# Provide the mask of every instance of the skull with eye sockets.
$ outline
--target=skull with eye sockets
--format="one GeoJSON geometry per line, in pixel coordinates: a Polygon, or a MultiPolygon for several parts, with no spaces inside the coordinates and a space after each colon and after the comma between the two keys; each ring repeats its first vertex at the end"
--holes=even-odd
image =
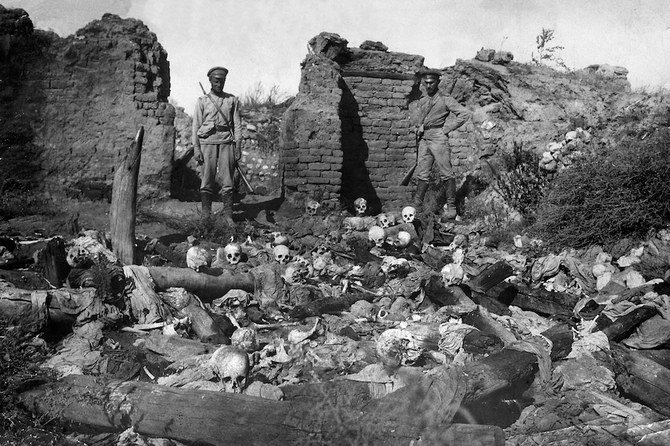
{"type": "Polygon", "coordinates": [[[374,226],[369,229],[368,234],[368,239],[374,243],[378,247],[382,247],[385,241],[386,236],[383,228],[378,226],[374,226]]]}
{"type": "Polygon", "coordinates": [[[404,223],[413,223],[416,217],[416,210],[413,206],[407,206],[402,209],[402,218],[404,223]]]}
{"type": "Polygon", "coordinates": [[[410,244],[411,240],[411,234],[405,231],[399,231],[397,235],[395,240],[393,241],[393,245],[397,248],[403,248],[407,247],[410,244]]]}
{"type": "Polygon", "coordinates": [[[313,200],[308,200],[306,203],[306,214],[309,216],[316,216],[321,205],[317,201],[313,200]]]}
{"type": "Polygon", "coordinates": [[[280,264],[284,265],[289,263],[290,259],[290,253],[289,248],[284,245],[278,245],[273,248],[273,254],[274,260],[280,264]]]}
{"type": "Polygon", "coordinates": [[[395,225],[396,223],[395,216],[392,214],[382,213],[377,217],[377,221],[380,227],[384,228],[388,228],[395,225]]]}
{"type": "Polygon", "coordinates": [[[367,211],[367,201],[366,199],[361,197],[362,198],[357,198],[354,202],[355,209],[356,213],[356,216],[360,217],[364,216],[367,211]]]}
{"type": "Polygon", "coordinates": [[[240,245],[234,243],[230,243],[224,247],[224,251],[226,259],[229,264],[234,265],[238,264],[241,260],[241,254],[242,254],[240,245]]]}

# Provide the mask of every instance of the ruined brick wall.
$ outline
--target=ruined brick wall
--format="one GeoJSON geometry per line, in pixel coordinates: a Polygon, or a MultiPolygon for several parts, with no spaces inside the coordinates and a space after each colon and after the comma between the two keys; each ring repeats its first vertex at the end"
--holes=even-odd
{"type": "Polygon", "coordinates": [[[408,201],[412,188],[399,185],[401,175],[412,166],[416,153],[414,137],[410,132],[409,102],[418,95],[418,80],[415,75],[424,62],[421,56],[390,52],[347,48],[345,40],[334,34],[323,33],[309,42],[314,52],[304,60],[299,94],[285,115],[283,131],[284,140],[283,165],[285,191],[302,199],[308,197],[323,201],[326,206],[333,208],[342,205],[349,208],[357,197],[363,197],[367,199],[372,210],[393,209],[408,201]]]}
{"type": "Polygon", "coordinates": [[[329,204],[333,207],[339,200],[342,181],[342,167],[344,155],[341,139],[341,125],[339,109],[343,94],[340,85],[341,80],[339,66],[330,59],[312,55],[306,58],[302,72],[299,93],[291,106],[286,112],[282,121],[282,154],[280,163],[284,176],[284,185],[288,194],[300,197],[312,197],[329,204]]]}
{"type": "MultiPolygon", "coordinates": [[[[169,195],[174,136],[174,108],[167,102],[170,90],[167,54],[147,27],[139,21],[107,14],[100,20],[92,22],[66,39],[39,31],[19,38],[10,36],[10,44],[5,58],[6,68],[1,74],[5,87],[6,112],[3,116],[5,121],[20,122],[29,126],[38,159],[31,180],[42,184],[55,195],[62,193],[73,196],[89,195],[97,189],[101,196],[109,197],[115,169],[140,126],[145,126],[145,135],[138,187],[141,197],[163,197],[169,195]]],[[[8,145],[4,151],[13,150],[8,145]]]]}
{"type": "Polygon", "coordinates": [[[358,197],[365,198],[373,212],[396,209],[407,204],[411,194],[411,188],[399,185],[401,176],[413,165],[416,158],[415,136],[411,131],[409,102],[418,97],[418,81],[415,75],[422,65],[424,59],[419,56],[371,50],[349,49],[347,60],[341,63],[344,100],[340,109],[340,117],[343,130],[341,143],[344,151],[342,198],[346,206],[358,197]]]}

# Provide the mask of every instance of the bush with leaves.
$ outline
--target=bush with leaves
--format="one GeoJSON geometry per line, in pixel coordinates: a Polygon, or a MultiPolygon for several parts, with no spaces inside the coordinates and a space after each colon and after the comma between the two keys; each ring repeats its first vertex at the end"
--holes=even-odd
{"type": "Polygon", "coordinates": [[[625,237],[642,240],[651,231],[667,226],[670,222],[670,130],[666,128],[656,129],[653,135],[643,140],[631,138],[619,142],[616,147],[578,159],[571,168],[561,171],[557,176],[538,213],[536,222],[530,230],[545,241],[555,247],[573,247],[578,248],[597,244],[607,246],[625,237]]]}
{"type": "Polygon", "coordinates": [[[520,144],[515,144],[511,153],[501,153],[501,160],[504,168],[495,175],[495,184],[496,188],[509,205],[518,210],[527,222],[534,221],[537,208],[551,180],[550,174],[539,167],[539,157],[533,152],[524,150],[520,144]]]}

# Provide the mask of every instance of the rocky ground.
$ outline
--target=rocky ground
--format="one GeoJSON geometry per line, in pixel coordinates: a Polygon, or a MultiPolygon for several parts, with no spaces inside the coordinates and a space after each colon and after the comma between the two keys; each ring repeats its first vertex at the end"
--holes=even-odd
{"type": "MultiPolygon", "coordinates": [[[[366,382],[380,398],[442,370],[478,370],[484,361],[529,351],[535,366],[502,384],[503,390],[475,403],[462,404],[452,421],[490,427],[477,433],[480,444],[536,444],[663,444],[667,439],[667,406],[644,385],[635,365],[652,356],[663,374],[667,342],[668,286],[663,277],[650,277],[650,265],[670,258],[670,235],[662,231],[639,245],[623,242],[610,253],[598,247],[550,253],[538,241],[519,236],[506,242],[485,236],[478,221],[443,222],[431,215],[418,214],[412,222],[408,212],[379,216],[323,213],[311,202],[308,213],[287,203],[273,208],[269,199],[247,197],[237,212],[238,226],[199,238],[175,228],[174,221],[198,218],[194,203],[167,202],[141,210],[136,233],[146,270],[123,270],[121,287],[114,288],[120,269],[103,234],[108,226],[105,204],[69,202],[66,213],[50,219],[27,217],[2,222],[2,302],[20,300],[21,290],[44,290],[48,293],[90,294],[106,308],[104,317],[77,303],[65,323],[57,318],[52,303],[33,304],[37,312],[5,313],[1,326],[2,358],[2,444],[169,444],[190,443],[178,435],[157,435],[136,422],[136,431],[118,426],[115,433],[103,433],[100,426],[85,426],[58,411],[26,402],[26,396],[59,377],[81,375],[189,389],[240,393],[269,400],[294,401],[293,386],[331,382],[366,382]],[[154,278],[155,292],[139,296],[128,283],[141,290],[141,273],[166,268],[196,275],[190,285],[165,287],[164,279],[154,278]],[[48,240],[56,238],[68,263],[62,287],[44,280],[59,276],[49,272],[48,240]],[[567,328],[572,346],[559,356],[551,346],[551,328],[567,328]],[[229,372],[230,351],[242,358],[242,372],[229,372]],[[225,282],[221,288],[197,285],[204,275],[225,282]],[[175,303],[175,299],[197,301],[195,313],[175,303]],[[78,212],[77,232],[71,216],[78,212]],[[640,314],[632,323],[625,316],[640,314]]],[[[324,442],[375,443],[380,432],[347,428],[359,409],[351,402],[330,410],[323,402],[314,408],[339,421],[324,442]]],[[[446,436],[438,437],[424,434],[423,445],[446,436]]]]}

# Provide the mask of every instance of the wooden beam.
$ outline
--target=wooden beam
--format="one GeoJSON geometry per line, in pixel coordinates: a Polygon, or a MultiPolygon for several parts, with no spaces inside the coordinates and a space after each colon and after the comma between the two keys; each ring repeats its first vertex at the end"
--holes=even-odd
{"type": "Polygon", "coordinates": [[[120,165],[115,172],[110,210],[110,228],[113,251],[121,262],[128,265],[136,263],[135,244],[135,226],[136,216],[137,186],[144,133],[144,127],[140,127],[133,142],[127,150],[120,165]]]}

